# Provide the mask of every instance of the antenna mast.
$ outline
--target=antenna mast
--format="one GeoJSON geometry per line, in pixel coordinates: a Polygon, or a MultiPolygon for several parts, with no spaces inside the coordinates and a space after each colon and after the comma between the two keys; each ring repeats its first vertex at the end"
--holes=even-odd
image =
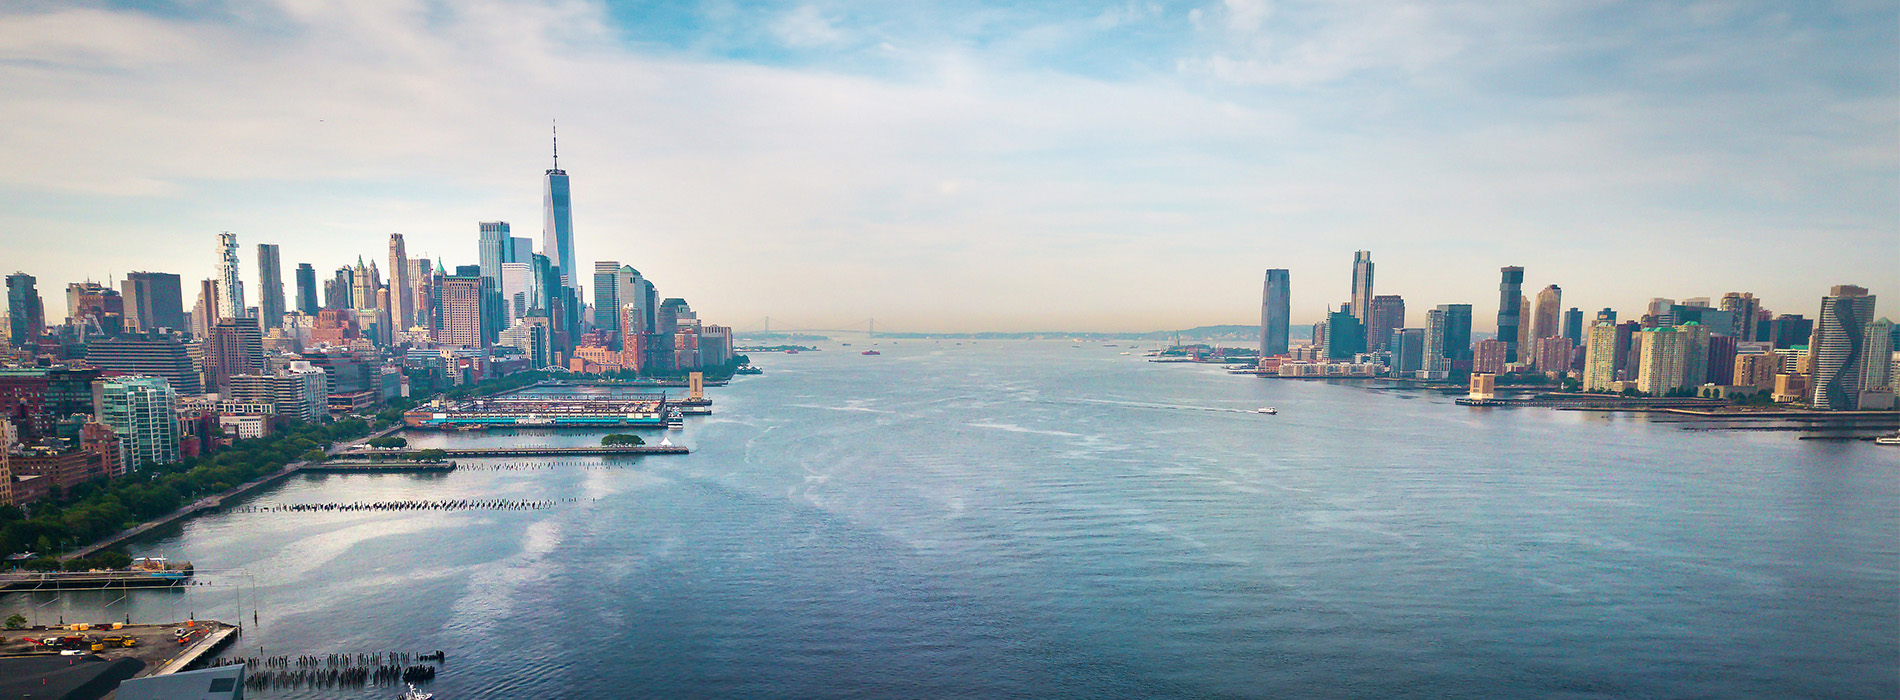
{"type": "Polygon", "coordinates": [[[552,122],[553,142],[553,157],[554,169],[558,170],[558,122],[552,122]]]}

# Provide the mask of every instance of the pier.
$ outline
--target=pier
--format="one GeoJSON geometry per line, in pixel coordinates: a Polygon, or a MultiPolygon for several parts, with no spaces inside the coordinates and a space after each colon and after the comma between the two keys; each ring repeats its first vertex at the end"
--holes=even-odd
{"type": "Polygon", "coordinates": [[[454,471],[459,466],[454,462],[396,461],[329,461],[322,463],[309,465],[300,470],[307,473],[446,473],[454,471]]]}
{"type": "MultiPolygon", "coordinates": [[[[662,444],[656,445],[577,446],[525,446],[490,448],[431,448],[447,457],[492,457],[574,455],[597,456],[660,454],[687,454],[691,450],[685,445],[662,444]]],[[[423,451],[419,449],[379,449],[372,452],[349,452],[336,455],[339,460],[361,457],[399,457],[418,454],[423,451]]]]}

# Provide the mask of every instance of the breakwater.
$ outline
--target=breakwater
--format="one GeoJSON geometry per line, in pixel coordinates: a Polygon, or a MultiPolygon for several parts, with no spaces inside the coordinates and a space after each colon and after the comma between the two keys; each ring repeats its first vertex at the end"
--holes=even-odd
{"type": "Polygon", "coordinates": [[[426,511],[495,510],[541,510],[578,502],[577,498],[546,500],[476,499],[438,500],[406,500],[359,502],[341,502],[255,505],[232,509],[232,513],[303,513],[381,511],[426,511]]]}

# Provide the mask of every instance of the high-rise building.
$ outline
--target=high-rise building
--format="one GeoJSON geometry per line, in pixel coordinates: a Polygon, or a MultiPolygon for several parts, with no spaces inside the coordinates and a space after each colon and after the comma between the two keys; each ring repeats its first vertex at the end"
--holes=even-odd
{"type": "Polygon", "coordinates": [[[1636,378],[1638,391],[1660,396],[1689,386],[1689,348],[1688,335],[1671,326],[1641,330],[1636,341],[1641,350],[1641,368],[1636,378]]]}
{"type": "Polygon", "coordinates": [[[181,279],[177,274],[145,272],[131,272],[120,284],[126,312],[126,325],[130,329],[142,332],[163,328],[182,331],[188,330],[182,299],[181,279]]]}
{"type": "Polygon", "coordinates": [[[1530,338],[1536,338],[1561,336],[1561,288],[1554,284],[1546,287],[1538,293],[1533,311],[1530,338]]]}
{"type": "Polygon", "coordinates": [[[1892,375],[1893,340],[1895,325],[1892,321],[1882,318],[1867,325],[1863,337],[1865,338],[1863,390],[1881,390],[1890,392],[1894,389],[1895,379],[1892,375]]]}
{"type": "Polygon", "coordinates": [[[212,319],[239,318],[247,315],[239,269],[239,259],[237,238],[236,234],[226,231],[219,235],[217,275],[218,291],[215,307],[207,307],[207,311],[213,312],[212,319]]]}
{"type": "Polygon", "coordinates": [[[1426,328],[1400,328],[1392,331],[1385,345],[1391,353],[1391,370],[1395,376],[1409,376],[1421,370],[1429,369],[1426,365],[1426,328]]]}
{"type": "Polygon", "coordinates": [[[1494,375],[1503,373],[1509,363],[1507,359],[1508,343],[1495,339],[1480,340],[1476,345],[1470,371],[1474,374],[1494,375]]]}
{"type": "Polygon", "coordinates": [[[355,295],[356,291],[356,277],[354,269],[346,265],[338,268],[331,279],[326,281],[324,289],[324,309],[356,309],[355,295]]]}
{"type": "Polygon", "coordinates": [[[103,338],[88,343],[85,357],[87,364],[111,373],[163,377],[178,395],[196,396],[203,393],[201,378],[191,359],[187,341],[180,335],[162,332],[149,332],[140,334],[127,334],[114,338],[103,338]]]}
{"type": "Polygon", "coordinates": [[[1428,342],[1438,341],[1437,357],[1442,357],[1445,362],[1444,369],[1450,371],[1469,368],[1472,357],[1471,333],[1473,309],[1471,304],[1445,304],[1433,309],[1440,315],[1443,332],[1434,331],[1428,322],[1428,342]]]}
{"type": "Polygon", "coordinates": [[[1265,274],[1261,315],[1261,330],[1260,353],[1262,357],[1285,355],[1289,346],[1290,294],[1290,274],[1288,269],[1268,269],[1265,274]]]}
{"type": "Polygon", "coordinates": [[[409,276],[410,267],[403,236],[399,233],[391,233],[389,240],[389,266],[390,282],[388,286],[390,302],[387,310],[391,319],[393,330],[406,331],[416,325],[414,291],[409,276]]]}
{"type": "Polygon", "coordinates": [[[222,394],[229,391],[229,377],[240,374],[257,374],[263,372],[266,366],[262,343],[262,334],[254,318],[221,319],[212,325],[204,342],[204,368],[206,389],[222,394]]]}
{"type": "Polygon", "coordinates": [[[535,280],[530,263],[511,262],[502,264],[500,281],[504,307],[509,325],[515,320],[526,316],[538,308],[536,305],[539,295],[535,287],[535,280]]]}
{"type": "Polygon", "coordinates": [[[620,344],[613,346],[624,351],[630,347],[626,341],[649,331],[653,324],[652,315],[655,304],[655,291],[652,284],[643,278],[639,272],[630,266],[622,266],[618,272],[616,304],[621,308],[623,338],[620,344]],[[626,312],[627,307],[633,307],[633,313],[626,312]]]}
{"type": "Polygon", "coordinates": [[[1768,341],[1772,343],[1775,349],[1788,349],[1809,344],[1814,328],[1814,321],[1799,315],[1783,314],[1774,318],[1770,325],[1768,341]]]}
{"type": "Polygon", "coordinates": [[[1752,293],[1740,292],[1728,292],[1720,299],[1720,309],[1736,314],[1739,325],[1734,336],[1743,341],[1756,341],[1758,333],[1756,319],[1760,310],[1759,302],[1752,293]]]}
{"type": "Polygon", "coordinates": [[[379,308],[379,293],[382,287],[380,276],[374,260],[370,261],[366,264],[360,255],[359,260],[353,271],[354,288],[352,294],[354,304],[353,308],[357,310],[374,310],[379,308]]]}
{"type": "Polygon", "coordinates": [[[535,254],[533,250],[533,239],[529,237],[511,237],[507,239],[512,252],[510,256],[504,261],[511,262],[528,263],[532,265],[535,254]]]}
{"type": "Polygon", "coordinates": [[[318,298],[317,286],[314,268],[308,263],[300,263],[295,271],[296,287],[296,310],[310,316],[315,316],[322,307],[319,303],[318,298]]]}
{"type": "Polygon", "coordinates": [[[623,332],[620,326],[620,306],[618,302],[619,297],[620,265],[617,261],[598,261],[594,263],[593,286],[593,323],[596,328],[608,334],[611,342],[617,343],[623,332]]]}
{"type": "Polygon", "coordinates": [[[1585,347],[1585,356],[1582,380],[1582,388],[1586,391],[1596,391],[1608,389],[1612,383],[1618,381],[1617,370],[1622,358],[1617,346],[1618,328],[1613,320],[1598,320],[1591,328],[1585,347]]]}
{"type": "Polygon", "coordinates": [[[226,400],[244,403],[273,405],[277,415],[315,423],[327,414],[328,390],[328,374],[308,361],[292,361],[288,366],[273,373],[232,376],[232,390],[226,400]]]}
{"type": "Polygon", "coordinates": [[[1365,329],[1359,319],[1353,316],[1350,304],[1341,305],[1340,311],[1328,313],[1326,341],[1322,351],[1326,359],[1336,361],[1351,361],[1355,355],[1366,351],[1365,329]]]}
{"type": "Polygon", "coordinates": [[[1562,336],[1571,341],[1573,346],[1581,344],[1583,339],[1583,314],[1580,309],[1573,307],[1565,311],[1562,336]]]}
{"type": "Polygon", "coordinates": [[[483,276],[495,280],[497,286],[501,285],[501,266],[505,263],[527,261],[514,259],[509,223],[501,220],[491,222],[479,222],[478,261],[483,276]]]}
{"type": "Polygon", "coordinates": [[[1823,297],[1820,314],[1815,325],[1810,351],[1814,359],[1813,407],[1822,410],[1851,410],[1857,408],[1866,370],[1868,344],[1865,335],[1867,327],[1874,319],[1876,296],[1868,294],[1866,288],[1850,285],[1840,285],[1832,288],[1828,296],[1823,297]]]}
{"type": "Polygon", "coordinates": [[[558,167],[558,139],[555,140],[554,167],[545,172],[544,185],[544,217],[543,250],[553,265],[559,268],[561,273],[561,286],[571,289],[578,286],[579,269],[576,260],[573,242],[570,182],[567,173],[558,167]]]}
{"type": "Polygon", "coordinates": [[[124,300],[116,289],[91,281],[67,284],[68,313],[67,324],[88,336],[116,336],[125,329],[125,315],[124,300]]]}
{"type": "Polygon", "coordinates": [[[1369,351],[1388,350],[1393,331],[1405,326],[1405,306],[1402,297],[1398,295],[1381,295],[1371,298],[1365,330],[1369,351]]]}
{"type": "Polygon", "coordinates": [[[122,463],[130,467],[147,463],[160,464],[175,462],[179,457],[179,434],[175,415],[177,395],[165,379],[156,377],[116,376],[103,379],[98,392],[98,420],[112,429],[117,436],[123,456],[122,463]]]}
{"type": "Polygon", "coordinates": [[[1524,354],[1532,337],[1532,309],[1530,301],[1520,295],[1520,308],[1519,317],[1521,321],[1517,341],[1517,347],[1519,355],[1519,361],[1525,360],[1524,354]]]}
{"type": "Polygon", "coordinates": [[[1733,385],[1752,386],[1765,392],[1774,389],[1775,375],[1779,373],[1778,358],[1771,353],[1737,354],[1733,363],[1731,381],[1733,385]]]}
{"type": "Polygon", "coordinates": [[[1701,382],[1720,386],[1727,386],[1733,384],[1734,359],[1738,351],[1738,340],[1734,336],[1711,334],[1706,337],[1707,346],[1705,363],[1705,374],[1701,382]]]}
{"type": "Polygon", "coordinates": [[[45,329],[45,322],[43,302],[36,288],[36,278],[21,271],[6,277],[8,297],[9,339],[15,348],[35,348],[45,329]]]}
{"type": "Polygon", "coordinates": [[[478,272],[476,276],[439,276],[436,281],[437,327],[433,329],[436,343],[452,347],[476,348],[484,347],[485,295],[486,286],[478,272]]]}
{"type": "Polygon", "coordinates": [[[1518,341],[1521,323],[1523,268],[1515,266],[1501,267],[1500,299],[1497,323],[1497,339],[1505,343],[1505,360],[1507,364],[1518,360],[1518,341]]]}
{"type": "Polygon", "coordinates": [[[1356,251],[1354,256],[1353,273],[1351,288],[1352,294],[1349,312],[1363,325],[1368,324],[1370,320],[1370,306],[1374,291],[1374,267],[1369,251],[1356,251]]]}
{"type": "Polygon", "coordinates": [[[284,286],[281,277],[280,246],[275,244],[259,244],[257,253],[259,269],[259,306],[261,317],[261,327],[266,330],[282,326],[282,316],[287,312],[284,286]]]}

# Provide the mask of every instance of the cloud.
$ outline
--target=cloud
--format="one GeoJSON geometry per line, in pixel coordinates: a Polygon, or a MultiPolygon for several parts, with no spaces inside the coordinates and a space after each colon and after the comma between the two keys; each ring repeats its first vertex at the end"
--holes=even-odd
{"type": "Polygon", "coordinates": [[[1400,2],[1213,4],[1185,23],[1180,10],[1135,3],[1044,15],[1018,7],[955,10],[861,4],[807,5],[678,27],[630,26],[613,8],[586,2],[485,0],[463,3],[283,0],[215,6],[187,18],[85,8],[0,12],[0,197],[0,230],[15,265],[42,276],[42,286],[140,268],[209,275],[211,236],[221,229],[284,246],[284,259],[328,268],[380,249],[389,231],[405,232],[411,251],[471,262],[476,220],[512,220],[518,235],[535,235],[550,119],[561,121],[563,166],[573,175],[579,259],[630,263],[712,319],[742,326],[761,316],[842,323],[873,316],[901,330],[1050,327],[1157,328],[1246,320],[1264,267],[1294,267],[1300,309],[1337,303],[1352,249],[1374,249],[1384,290],[1407,294],[1415,308],[1494,297],[1496,266],[1520,263],[1585,307],[1637,304],[1651,296],[1702,296],[1748,287],[1797,312],[1829,283],[1899,286],[1889,249],[1900,214],[1895,86],[1859,56],[1899,32],[1874,22],[1836,23],[1750,11],[1590,16],[1592,5],[1419,5],[1400,2]],[[796,48],[890,45],[888,50],[794,51],[762,57],[719,37],[759,36],[796,48]],[[44,241],[94,240],[98,253],[80,259],[44,241]],[[1837,280],[1785,274],[1788,269],[1828,270],[1837,280]],[[628,34],[682,36],[661,46],[628,34]]]}
{"type": "Polygon", "coordinates": [[[835,27],[832,21],[825,16],[820,9],[812,5],[803,5],[782,16],[773,26],[773,32],[785,45],[796,48],[806,48],[838,44],[846,38],[844,32],[835,27]]]}

